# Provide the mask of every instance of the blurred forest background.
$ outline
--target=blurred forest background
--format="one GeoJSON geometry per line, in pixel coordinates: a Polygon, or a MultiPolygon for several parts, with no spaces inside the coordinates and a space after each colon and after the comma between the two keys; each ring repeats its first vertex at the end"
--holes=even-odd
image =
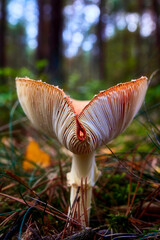
{"type": "Polygon", "coordinates": [[[159,68],[160,62],[160,0],[139,0],[135,1],[131,0],[57,0],[0,0],[0,85],[13,84],[16,76],[22,77],[26,76],[36,79],[41,79],[64,88],[73,98],[87,99],[91,98],[99,90],[105,89],[116,83],[123,82],[145,75],[150,76],[152,72],[159,68]]]}
{"type": "MultiPolygon", "coordinates": [[[[107,89],[115,84],[138,78],[143,75],[149,77],[160,68],[160,0],[0,0],[0,198],[0,239],[3,234],[5,239],[9,239],[7,234],[13,235],[19,233],[20,240],[24,221],[37,232],[37,223],[42,235],[55,235],[55,238],[40,238],[44,239],[60,239],[56,236],[67,236],[65,221],[63,213],[67,214],[69,203],[69,189],[67,185],[65,176],[70,169],[70,155],[53,140],[37,132],[27,120],[18,102],[15,87],[15,77],[28,77],[36,80],[38,79],[61,87],[68,94],[77,99],[90,99],[101,90],[107,89]],[[56,213],[57,217],[60,209],[61,213],[60,218],[56,218],[50,208],[45,216],[46,203],[51,205],[58,209],[56,213]],[[33,205],[33,197],[42,200],[37,207],[35,212],[30,211],[33,205]],[[32,164],[33,169],[24,165],[25,161],[32,164]],[[27,212],[32,218],[25,219],[27,212]],[[28,146],[30,155],[27,154],[28,146]]],[[[115,232],[120,232],[134,233],[135,239],[148,239],[148,235],[144,238],[138,238],[150,232],[160,235],[160,160],[159,156],[160,144],[160,120],[159,116],[160,100],[160,74],[156,74],[153,78],[148,90],[145,102],[142,109],[128,129],[111,143],[109,148],[105,146],[99,150],[96,158],[98,167],[103,173],[101,179],[93,191],[94,200],[91,215],[91,226],[96,227],[105,224],[115,232]]]]}

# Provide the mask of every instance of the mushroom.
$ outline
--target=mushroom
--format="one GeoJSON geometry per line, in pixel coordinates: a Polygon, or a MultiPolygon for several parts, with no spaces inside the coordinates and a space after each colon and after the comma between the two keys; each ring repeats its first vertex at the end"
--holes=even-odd
{"type": "MultiPolygon", "coordinates": [[[[88,220],[91,206],[91,202],[92,188],[95,184],[101,172],[97,168],[95,160],[95,150],[99,147],[109,142],[123,132],[132,120],[140,108],[144,100],[148,85],[147,77],[140,77],[142,78],[125,83],[119,84],[106,90],[102,91],[90,101],[80,101],[72,99],[65,94],[64,91],[59,88],[41,81],[37,81],[26,78],[16,78],[17,94],[21,105],[25,113],[35,128],[41,130],[50,136],[56,139],[69,150],[73,153],[71,170],[67,175],[67,180],[70,187],[71,185],[70,202],[71,208],[78,193],[77,189],[86,187],[87,195],[86,201],[88,213],[88,220]],[[82,184],[82,179],[85,179],[86,185],[82,184]]],[[[75,209],[75,216],[80,213],[81,219],[81,224],[85,225],[86,220],[84,216],[84,207],[81,197],[78,210],[75,209]]]]}

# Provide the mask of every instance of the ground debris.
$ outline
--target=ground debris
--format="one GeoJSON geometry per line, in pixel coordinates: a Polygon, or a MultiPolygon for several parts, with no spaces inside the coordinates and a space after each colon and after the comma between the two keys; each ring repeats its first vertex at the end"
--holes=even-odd
{"type": "Polygon", "coordinates": [[[96,233],[93,229],[89,228],[86,228],[86,229],[73,235],[63,239],[66,240],[88,240],[93,239],[96,234],[96,233]]]}

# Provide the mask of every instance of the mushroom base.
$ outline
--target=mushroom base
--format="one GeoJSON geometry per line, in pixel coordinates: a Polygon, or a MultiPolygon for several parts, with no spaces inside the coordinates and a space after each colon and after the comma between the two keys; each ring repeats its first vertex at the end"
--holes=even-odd
{"type": "Polygon", "coordinates": [[[92,188],[95,184],[97,180],[100,175],[100,171],[97,168],[95,161],[95,154],[94,152],[89,154],[83,155],[79,155],[73,154],[71,172],[68,173],[67,176],[68,185],[71,186],[70,201],[70,207],[68,215],[73,218],[79,221],[82,225],[87,226],[88,226],[89,217],[90,213],[91,203],[92,192],[92,188]]]}

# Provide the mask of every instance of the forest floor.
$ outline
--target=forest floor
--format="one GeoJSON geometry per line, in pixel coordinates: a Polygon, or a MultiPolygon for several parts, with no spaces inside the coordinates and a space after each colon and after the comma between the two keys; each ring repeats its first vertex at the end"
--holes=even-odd
{"type": "Polygon", "coordinates": [[[99,169],[102,173],[93,190],[92,205],[89,227],[81,226],[79,219],[71,215],[69,221],[67,215],[69,204],[69,188],[66,181],[66,173],[70,171],[71,161],[71,155],[67,150],[61,147],[52,139],[50,139],[34,130],[22,113],[16,103],[11,110],[9,116],[9,124],[3,124],[0,128],[0,239],[4,240],[11,239],[37,240],[42,239],[48,240],[57,239],[135,239],[139,240],[146,239],[160,239],[160,140],[160,120],[158,117],[159,105],[150,109],[147,113],[142,111],[140,113],[126,131],[108,145],[99,149],[96,156],[96,161],[99,169]]]}

